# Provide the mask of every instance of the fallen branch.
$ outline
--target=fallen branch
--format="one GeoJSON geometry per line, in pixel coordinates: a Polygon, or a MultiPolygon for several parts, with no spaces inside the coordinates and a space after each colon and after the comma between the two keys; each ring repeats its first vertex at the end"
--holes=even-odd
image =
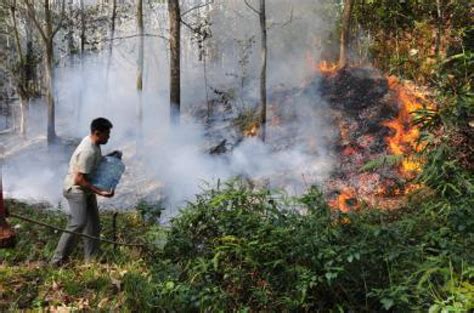
{"type": "Polygon", "coordinates": [[[71,234],[80,236],[91,239],[100,241],[106,243],[117,245],[135,247],[147,247],[145,244],[129,243],[115,241],[101,238],[81,233],[71,231],[52,225],[42,222],[10,212],[9,216],[35,224],[50,228],[58,231],[65,232],[71,234]]]}

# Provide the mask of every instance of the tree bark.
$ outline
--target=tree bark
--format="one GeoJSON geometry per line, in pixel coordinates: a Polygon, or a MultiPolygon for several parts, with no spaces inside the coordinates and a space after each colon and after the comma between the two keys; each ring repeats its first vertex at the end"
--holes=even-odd
{"type": "Polygon", "coordinates": [[[348,59],[349,36],[350,34],[351,20],[353,4],[353,0],[344,0],[344,6],[342,20],[342,27],[340,37],[340,46],[339,65],[341,68],[347,65],[348,59]]]}
{"type": "Polygon", "coordinates": [[[265,143],[266,135],[266,116],[267,106],[266,83],[266,78],[267,56],[267,34],[266,21],[265,0],[260,0],[260,8],[259,12],[261,35],[261,60],[260,83],[260,92],[261,108],[260,125],[261,127],[260,132],[261,140],[265,143]]]}
{"type": "Polygon", "coordinates": [[[179,124],[180,114],[180,24],[180,13],[179,0],[168,0],[168,6],[170,30],[170,119],[172,124],[179,124]]]}

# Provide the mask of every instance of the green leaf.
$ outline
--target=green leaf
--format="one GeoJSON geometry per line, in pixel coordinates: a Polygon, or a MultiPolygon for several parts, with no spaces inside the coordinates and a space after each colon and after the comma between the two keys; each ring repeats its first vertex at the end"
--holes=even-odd
{"type": "Polygon", "coordinates": [[[382,298],[380,301],[382,304],[384,308],[384,309],[388,311],[394,304],[394,300],[390,298],[382,298]]]}

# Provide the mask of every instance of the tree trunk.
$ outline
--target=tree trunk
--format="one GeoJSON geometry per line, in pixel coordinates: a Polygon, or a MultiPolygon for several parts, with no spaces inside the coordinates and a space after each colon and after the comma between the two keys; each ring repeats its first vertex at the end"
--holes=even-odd
{"type": "Polygon", "coordinates": [[[18,31],[16,16],[16,0],[13,0],[10,9],[11,16],[13,29],[15,39],[17,54],[18,56],[18,60],[21,64],[23,61],[23,54],[22,50],[21,43],[18,31]]]}
{"type": "Polygon", "coordinates": [[[19,132],[23,137],[26,133],[25,126],[26,109],[25,103],[27,103],[27,91],[28,83],[26,73],[27,75],[27,65],[22,50],[20,38],[18,31],[16,15],[16,0],[13,0],[11,4],[10,11],[11,16],[17,56],[18,68],[17,78],[16,87],[17,93],[19,97],[20,103],[18,119],[15,123],[14,129],[19,131],[19,132]]]}
{"type": "Polygon", "coordinates": [[[48,144],[52,143],[56,140],[55,123],[55,107],[54,98],[53,75],[53,62],[54,58],[53,35],[52,14],[49,2],[49,0],[44,0],[45,22],[45,33],[46,37],[45,44],[45,82],[47,105],[47,140],[48,144]]]}
{"type": "Polygon", "coordinates": [[[74,13],[73,4],[73,0],[68,0],[69,21],[67,27],[67,32],[66,36],[67,40],[68,51],[71,58],[71,60],[75,50],[74,41],[74,26],[73,17],[74,13]]]}
{"type": "Polygon", "coordinates": [[[266,132],[266,116],[267,106],[266,83],[266,78],[267,56],[267,38],[266,19],[265,4],[265,0],[260,0],[260,8],[259,15],[260,19],[261,37],[261,62],[260,85],[261,113],[260,120],[260,124],[261,128],[260,133],[262,141],[265,142],[266,132]]]}
{"type": "Polygon", "coordinates": [[[115,32],[116,13],[117,9],[117,0],[113,0],[112,3],[112,7],[111,26],[111,35],[110,33],[111,45],[109,46],[109,50],[111,54],[112,48],[112,42],[114,38],[115,32]]]}
{"type": "Polygon", "coordinates": [[[142,101],[143,79],[144,57],[144,32],[143,9],[143,0],[137,0],[137,9],[136,14],[138,34],[139,37],[137,65],[137,75],[136,86],[138,94],[139,99],[138,100],[138,121],[141,128],[143,118],[143,105],[142,101]]]}
{"type": "Polygon", "coordinates": [[[19,128],[19,132],[21,136],[26,137],[27,122],[28,106],[28,102],[29,100],[24,97],[20,97],[20,115],[19,128]]]}
{"type": "Polygon", "coordinates": [[[349,35],[350,35],[351,19],[353,4],[353,0],[344,0],[344,6],[342,20],[342,27],[340,37],[340,48],[339,65],[341,68],[347,65],[348,59],[349,35]]]}
{"type": "Polygon", "coordinates": [[[139,92],[141,92],[143,88],[143,77],[144,55],[144,33],[143,10],[143,0],[137,0],[137,6],[136,17],[137,21],[138,39],[138,47],[137,70],[137,74],[136,87],[139,92]]]}
{"type": "Polygon", "coordinates": [[[437,29],[436,33],[435,50],[435,55],[437,60],[440,60],[440,49],[441,43],[442,23],[442,19],[441,4],[441,0],[436,0],[437,16],[437,29]]]}
{"type": "Polygon", "coordinates": [[[117,4],[117,0],[112,0],[112,10],[111,21],[110,36],[109,40],[110,40],[109,48],[109,52],[106,71],[106,89],[108,89],[108,81],[112,59],[113,51],[113,44],[115,33],[115,24],[116,18],[117,4]]]}
{"type": "Polygon", "coordinates": [[[179,124],[180,114],[180,13],[179,0],[168,0],[168,6],[170,29],[170,119],[173,124],[179,124]]]}
{"type": "Polygon", "coordinates": [[[84,4],[84,0],[80,0],[80,17],[81,23],[80,42],[80,49],[81,57],[82,57],[84,53],[85,41],[86,38],[85,37],[86,28],[85,21],[85,11],[84,13],[85,8],[84,4]]]}
{"type": "Polygon", "coordinates": [[[54,98],[53,75],[53,61],[54,57],[53,42],[52,38],[46,43],[45,60],[45,85],[46,89],[47,109],[47,140],[48,144],[52,143],[56,140],[55,123],[55,107],[54,98]]]}

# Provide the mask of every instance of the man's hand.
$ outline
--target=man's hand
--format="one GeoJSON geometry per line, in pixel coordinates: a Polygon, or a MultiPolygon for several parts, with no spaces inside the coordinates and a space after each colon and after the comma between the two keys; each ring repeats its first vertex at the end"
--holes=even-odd
{"type": "Polygon", "coordinates": [[[110,191],[105,190],[101,190],[99,194],[101,196],[108,198],[110,198],[114,196],[114,192],[115,192],[114,190],[110,191]]]}
{"type": "Polygon", "coordinates": [[[115,150],[111,152],[106,155],[107,156],[111,156],[116,157],[120,159],[122,158],[122,152],[119,150],[115,150]]]}

